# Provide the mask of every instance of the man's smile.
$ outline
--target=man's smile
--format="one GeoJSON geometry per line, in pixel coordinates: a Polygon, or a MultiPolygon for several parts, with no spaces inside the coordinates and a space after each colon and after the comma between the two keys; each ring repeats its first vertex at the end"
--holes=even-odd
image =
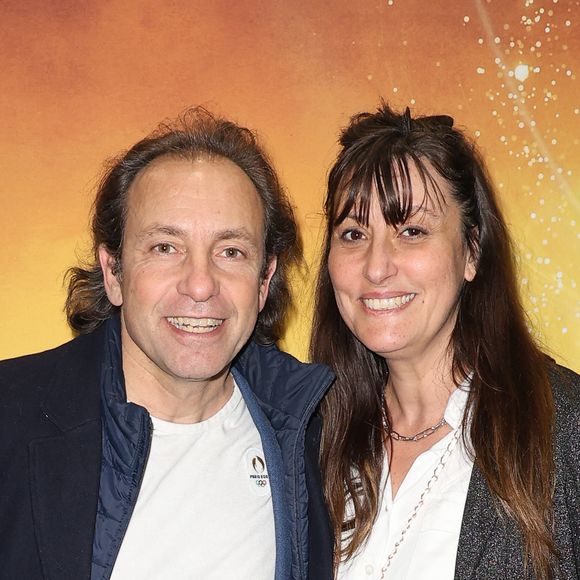
{"type": "Polygon", "coordinates": [[[221,325],[224,321],[224,319],[210,318],[177,317],[167,317],[167,321],[172,325],[178,329],[186,332],[199,334],[211,332],[221,325]]]}

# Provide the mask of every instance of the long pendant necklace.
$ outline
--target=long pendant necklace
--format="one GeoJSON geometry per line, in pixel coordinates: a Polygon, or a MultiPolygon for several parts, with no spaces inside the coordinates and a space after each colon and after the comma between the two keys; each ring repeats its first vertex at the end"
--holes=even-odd
{"type": "Polygon", "coordinates": [[[397,432],[393,430],[390,430],[389,434],[391,438],[397,441],[412,442],[419,441],[433,434],[444,425],[446,424],[445,418],[443,416],[440,421],[434,425],[423,430],[419,432],[414,435],[408,436],[402,435],[397,432]]]}
{"type": "Polygon", "coordinates": [[[430,492],[434,484],[438,480],[454,449],[460,436],[461,430],[458,428],[445,449],[435,469],[412,512],[402,530],[400,536],[393,549],[388,556],[385,564],[381,569],[381,573],[380,580],[384,580],[393,560],[406,537],[406,535],[421,508],[424,505],[426,497],[430,492]]]}

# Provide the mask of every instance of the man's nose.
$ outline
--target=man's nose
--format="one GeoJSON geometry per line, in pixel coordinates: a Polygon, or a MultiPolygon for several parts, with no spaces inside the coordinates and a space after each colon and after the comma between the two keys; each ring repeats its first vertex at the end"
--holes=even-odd
{"type": "Polygon", "coordinates": [[[219,289],[217,270],[215,265],[209,256],[196,256],[190,255],[185,259],[181,265],[181,270],[177,289],[180,294],[188,296],[196,302],[205,302],[218,293],[219,289]]]}

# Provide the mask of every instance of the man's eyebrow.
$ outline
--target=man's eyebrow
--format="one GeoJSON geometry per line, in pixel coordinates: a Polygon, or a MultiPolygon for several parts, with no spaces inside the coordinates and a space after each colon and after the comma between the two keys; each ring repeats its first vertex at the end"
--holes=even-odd
{"type": "MultiPolygon", "coordinates": [[[[158,224],[154,224],[138,236],[145,239],[161,234],[176,237],[187,237],[188,233],[185,229],[175,226],[158,224]]],[[[221,230],[215,233],[214,237],[217,241],[232,240],[234,239],[246,241],[255,244],[255,238],[247,229],[242,227],[243,228],[234,228],[221,230]]]]}
{"type": "Polygon", "coordinates": [[[178,227],[166,225],[158,224],[154,224],[143,232],[139,233],[139,237],[144,239],[149,238],[153,236],[161,234],[170,236],[175,237],[184,237],[186,234],[185,230],[178,227]]]}
{"type": "Polygon", "coordinates": [[[251,235],[249,231],[245,228],[235,228],[233,229],[228,229],[220,231],[215,235],[215,239],[218,241],[237,240],[241,240],[249,243],[253,245],[256,245],[255,237],[251,235]]]}
{"type": "MultiPolygon", "coordinates": [[[[154,224],[138,235],[140,239],[145,240],[158,235],[162,235],[180,238],[187,238],[189,234],[185,229],[175,226],[158,224],[154,224]]],[[[234,228],[221,230],[215,233],[213,237],[217,241],[239,240],[247,243],[257,248],[259,244],[257,244],[256,240],[247,229],[243,228],[234,228]]]]}

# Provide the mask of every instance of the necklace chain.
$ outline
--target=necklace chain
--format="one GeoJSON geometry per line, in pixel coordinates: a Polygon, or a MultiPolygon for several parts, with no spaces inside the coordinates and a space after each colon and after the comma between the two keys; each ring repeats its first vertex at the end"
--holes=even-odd
{"type": "Polygon", "coordinates": [[[459,438],[461,430],[457,429],[454,435],[444,451],[432,475],[427,483],[425,488],[421,494],[417,503],[402,530],[400,536],[393,549],[388,556],[385,564],[381,569],[381,573],[380,580],[384,580],[386,574],[393,560],[405,538],[413,522],[416,518],[418,513],[424,504],[426,497],[430,492],[433,486],[438,479],[452,453],[455,446],[459,438]]]}
{"type": "Polygon", "coordinates": [[[445,418],[443,416],[440,421],[434,425],[423,430],[419,432],[414,435],[408,436],[402,435],[397,432],[393,430],[390,430],[389,434],[391,438],[397,441],[414,442],[419,441],[431,435],[444,425],[446,424],[445,418]]]}

